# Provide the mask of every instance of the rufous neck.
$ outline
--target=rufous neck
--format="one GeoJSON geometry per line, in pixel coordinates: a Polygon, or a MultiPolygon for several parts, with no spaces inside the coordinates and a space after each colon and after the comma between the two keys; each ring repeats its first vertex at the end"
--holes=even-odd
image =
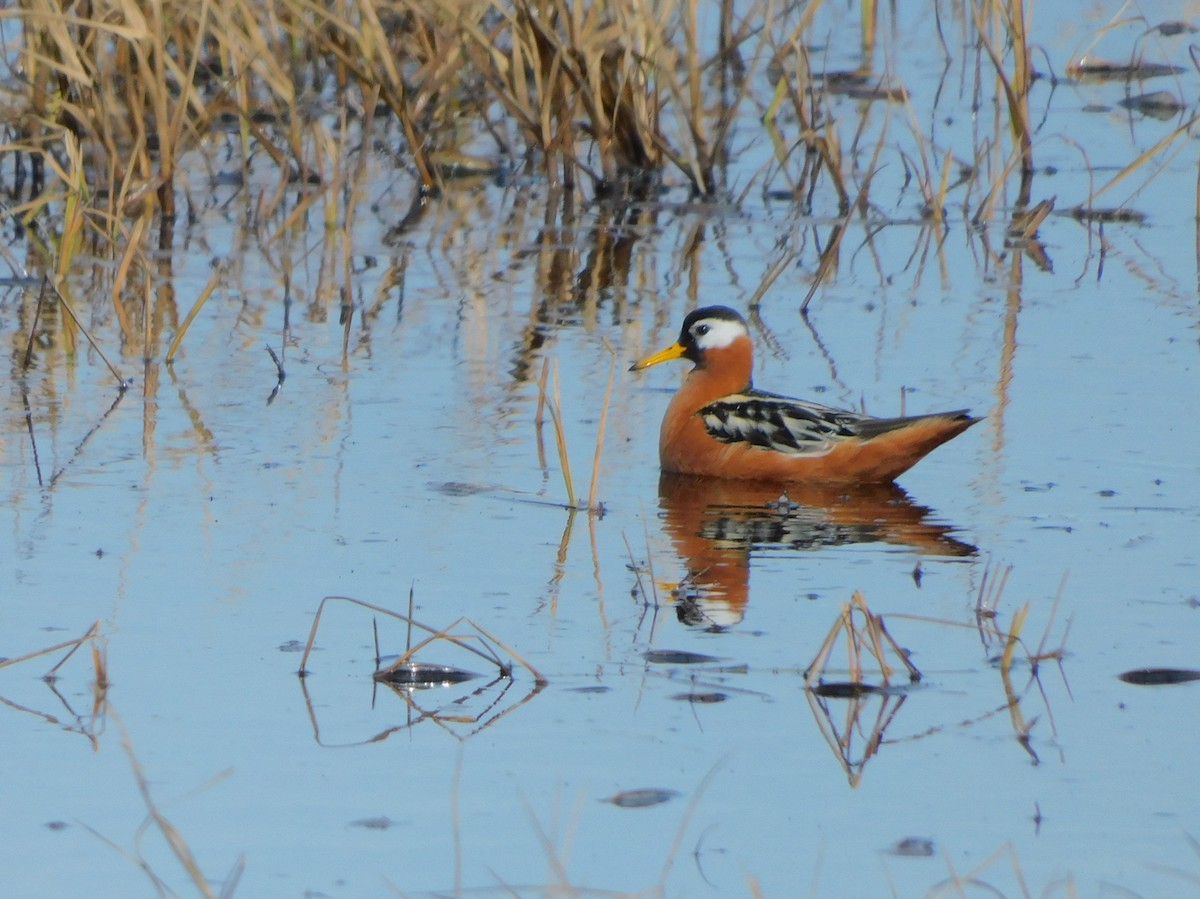
{"type": "Polygon", "coordinates": [[[705,386],[705,393],[711,393],[713,398],[747,390],[752,386],[753,348],[751,340],[747,337],[736,340],[728,346],[707,351],[701,365],[696,366],[688,380],[702,381],[705,386]]]}

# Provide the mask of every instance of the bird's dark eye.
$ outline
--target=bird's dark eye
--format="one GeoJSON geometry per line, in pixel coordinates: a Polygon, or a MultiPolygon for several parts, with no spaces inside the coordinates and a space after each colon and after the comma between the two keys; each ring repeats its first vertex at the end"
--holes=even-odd
{"type": "Polygon", "coordinates": [[[701,323],[697,325],[694,330],[694,334],[697,336],[703,336],[707,334],[710,330],[710,325],[701,323]]]}

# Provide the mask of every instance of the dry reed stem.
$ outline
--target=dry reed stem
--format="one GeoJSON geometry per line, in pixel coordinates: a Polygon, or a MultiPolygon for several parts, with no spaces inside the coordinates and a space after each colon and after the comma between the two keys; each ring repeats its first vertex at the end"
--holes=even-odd
{"type": "Polygon", "coordinates": [[[1169,133],[1160,138],[1156,143],[1141,153],[1136,158],[1121,169],[1107,182],[1092,194],[1089,199],[1089,206],[1100,196],[1119,183],[1139,168],[1149,159],[1156,155],[1181,136],[1190,133],[1191,129],[1200,119],[1200,115],[1192,117],[1169,133]]]}
{"type": "Polygon", "coordinates": [[[175,356],[190,326],[217,286],[224,274],[224,268],[218,265],[214,270],[208,281],[192,305],[180,326],[169,347],[165,359],[167,365],[173,364],[175,356]]]}
{"type": "MultiPolygon", "coordinates": [[[[762,298],[782,273],[788,269],[800,255],[799,251],[789,244],[783,247],[772,263],[768,266],[755,290],[751,295],[747,303],[748,308],[753,309],[757,308],[762,298]]],[[[820,283],[819,277],[815,282],[820,283]]]]}
{"type": "Polygon", "coordinates": [[[546,459],[543,433],[547,383],[549,368],[549,357],[543,357],[538,382],[538,396],[534,419],[537,456],[539,469],[543,472],[544,480],[548,475],[548,467],[546,459]]]}
{"type": "MultiPolygon", "coordinates": [[[[1037,722],[1037,717],[1030,721],[1026,720],[1021,704],[1021,697],[1017,692],[1011,680],[1011,669],[1002,665],[1000,673],[1011,725],[1018,744],[1031,756],[1034,764],[1040,763],[1040,759],[1032,744],[1032,728],[1037,722]]],[[[1036,675],[1032,679],[1037,680],[1036,675]]]]}
{"type": "Polygon", "coordinates": [[[861,592],[855,591],[850,601],[843,604],[837,619],[805,673],[806,687],[811,690],[826,671],[826,664],[839,636],[844,634],[846,640],[847,668],[851,681],[856,684],[863,684],[862,658],[864,649],[872,656],[879,668],[884,684],[888,684],[893,670],[886,658],[888,647],[907,670],[911,683],[921,679],[920,673],[910,662],[907,655],[886,630],[882,617],[871,613],[861,592]],[[864,624],[861,629],[854,620],[856,611],[863,618],[864,624]]]}
{"type": "MultiPolygon", "coordinates": [[[[206,899],[216,899],[231,895],[244,869],[245,855],[238,858],[225,880],[226,885],[220,894],[213,892],[208,879],[202,872],[189,845],[180,832],[160,811],[150,791],[149,783],[134,750],[131,738],[119,715],[110,709],[110,715],[120,730],[122,747],[126,753],[140,794],[148,814],[146,822],[141,825],[135,838],[135,845],[139,845],[143,834],[152,825],[157,829],[199,893],[206,899]]],[[[231,768],[217,775],[200,789],[206,789],[233,773],[231,768]]],[[[161,879],[154,874],[138,853],[139,863],[156,884],[162,884],[161,879]]]]}
{"type": "Polygon", "coordinates": [[[111,294],[112,305],[119,319],[122,331],[127,337],[132,336],[125,310],[120,298],[128,276],[129,271],[141,247],[141,240],[150,223],[150,215],[140,215],[134,223],[133,228],[126,240],[114,278],[111,294]]]}
{"type": "Polygon", "coordinates": [[[1015,211],[1008,229],[1010,235],[1028,241],[1033,240],[1040,226],[1053,210],[1056,198],[1043,200],[1026,210],[1015,211]]]}
{"type": "Polygon", "coordinates": [[[972,217],[972,222],[977,226],[991,219],[994,213],[996,203],[1010,175],[1020,160],[1021,156],[1018,150],[1014,150],[1009,156],[1005,164],[994,180],[987,194],[972,217]]]}
{"type": "Polygon", "coordinates": [[[70,304],[57,284],[51,284],[60,305],[67,313],[72,323],[85,337],[94,350],[98,354],[118,383],[120,393],[128,389],[130,383],[120,372],[103,351],[87,329],[81,323],[70,304]]]}
{"type": "Polygon", "coordinates": [[[578,504],[573,485],[564,429],[560,409],[560,396],[557,360],[551,365],[551,377],[553,396],[548,398],[547,409],[551,417],[560,464],[568,501],[569,508],[577,508],[578,504]]]}
{"type": "Polygon", "coordinates": [[[610,354],[610,367],[603,404],[597,428],[596,445],[593,460],[592,471],[588,499],[588,509],[589,513],[600,511],[600,505],[597,498],[601,459],[608,416],[615,376],[617,357],[616,350],[605,340],[605,344],[610,354]]]}
{"type": "Polygon", "coordinates": [[[22,356],[21,367],[22,372],[27,372],[32,364],[33,348],[36,340],[38,327],[41,317],[42,304],[44,303],[46,291],[48,284],[48,279],[42,277],[39,293],[34,306],[33,319],[30,326],[28,339],[22,356]]]}
{"type": "Polygon", "coordinates": [[[694,790],[682,817],[677,827],[656,886],[659,896],[666,893],[666,881],[678,853],[688,826],[694,816],[700,800],[729,756],[725,756],[711,766],[694,790]]]}
{"type": "MultiPolygon", "coordinates": [[[[926,893],[927,899],[936,899],[943,896],[965,896],[968,888],[976,892],[980,887],[990,886],[982,879],[982,874],[999,860],[1007,858],[1018,883],[1019,895],[1027,899],[1032,899],[1033,895],[1026,883],[1015,846],[1010,842],[1006,842],[988,855],[984,860],[962,875],[958,874],[949,856],[944,853],[942,857],[950,876],[947,881],[936,885],[926,893]]],[[[1073,879],[1068,877],[1065,882],[1057,883],[1056,887],[1065,887],[1066,895],[1072,899],[1078,896],[1073,879]]],[[[1057,891],[1048,887],[1041,895],[1048,895],[1057,891]]],[[[991,891],[999,894],[999,889],[991,891]]]]}
{"type": "Polygon", "coordinates": [[[538,381],[538,395],[534,419],[535,426],[540,432],[544,423],[544,415],[546,404],[546,392],[549,369],[549,357],[543,357],[541,368],[538,381]]]}
{"type": "Polygon", "coordinates": [[[635,893],[614,893],[608,890],[573,884],[570,880],[566,865],[559,855],[570,855],[570,845],[581,807],[577,804],[565,837],[567,843],[566,852],[560,851],[528,803],[524,803],[526,814],[555,880],[552,884],[541,885],[535,888],[522,888],[518,885],[507,884],[492,871],[498,882],[514,895],[532,893],[556,896],[643,896],[660,897],[667,894],[667,882],[685,836],[701,800],[721,768],[727,762],[727,757],[719,760],[705,773],[693,791],[676,827],[671,843],[666,853],[661,871],[655,884],[646,890],[635,893]]]}
{"type": "MultiPolygon", "coordinates": [[[[386,679],[387,674],[409,664],[410,660],[425,647],[437,641],[443,640],[467,648],[474,645],[471,641],[477,639],[471,635],[463,636],[452,632],[455,627],[467,620],[461,616],[445,628],[434,632],[414,645],[410,644],[394,663],[376,673],[377,679],[386,679]]],[[[503,673],[506,667],[498,656],[485,645],[476,653],[493,664],[503,673]]]]}
{"type": "Polygon", "coordinates": [[[139,868],[150,880],[155,889],[156,894],[160,897],[166,897],[172,895],[167,885],[153,870],[145,859],[138,855],[129,851],[85,822],[79,824],[92,835],[139,868]]]}
{"type": "Polygon", "coordinates": [[[1028,602],[1014,613],[1009,631],[1006,637],[1006,643],[1001,662],[1001,669],[1003,673],[1011,669],[1014,651],[1020,640],[1020,635],[1023,630],[1030,606],[1028,602]]]}
{"type": "Polygon", "coordinates": [[[26,653],[19,656],[0,660],[0,669],[21,663],[25,661],[65,649],[69,650],[43,677],[47,679],[53,679],[59,669],[86,641],[99,639],[100,630],[100,621],[95,621],[85,634],[79,637],[26,653]]]}
{"type": "MultiPolygon", "coordinates": [[[[1032,140],[1028,102],[1028,96],[1032,81],[1023,0],[987,4],[993,12],[993,21],[1001,18],[1013,50],[1013,73],[1011,78],[1006,75],[1003,62],[991,39],[980,0],[972,0],[971,9],[978,37],[992,63],[1006,99],[1014,143],[1020,154],[1023,179],[1022,196],[1026,195],[1028,180],[1033,171],[1032,140]]],[[[1025,205],[1026,199],[1016,205],[1025,205]]]]}
{"type": "MultiPolygon", "coordinates": [[[[503,674],[508,668],[499,661],[495,653],[488,653],[467,641],[472,638],[463,638],[449,633],[451,629],[464,622],[475,628],[478,633],[508,653],[523,667],[530,672],[539,686],[549,683],[536,669],[505,643],[465,616],[461,616],[446,628],[436,629],[399,612],[352,597],[339,595],[329,595],[321,598],[301,660],[298,674],[302,677],[307,674],[307,662],[315,641],[320,622],[327,602],[332,601],[346,602],[404,622],[431,635],[430,639],[422,641],[419,646],[426,645],[432,639],[442,638],[454,643],[463,649],[498,667],[503,674]]],[[[406,652],[404,658],[411,656],[411,650],[406,652]]]]}
{"type": "Polygon", "coordinates": [[[867,696],[847,696],[845,713],[840,726],[835,723],[827,698],[812,690],[806,690],[806,697],[821,734],[847,776],[850,787],[855,788],[861,783],[865,766],[878,751],[886,731],[907,699],[905,694],[887,694],[877,698],[881,700],[873,723],[864,719],[870,705],[867,696]],[[856,760],[851,754],[855,739],[865,737],[864,745],[856,760]]]}
{"type": "Polygon", "coordinates": [[[1065,650],[1065,644],[1070,628],[1071,621],[1068,620],[1059,649],[1047,654],[1045,648],[1052,624],[1057,615],[1067,580],[1067,572],[1064,573],[1052,603],[1046,626],[1043,632],[1042,638],[1033,657],[1035,662],[1042,659],[1054,657],[1061,658],[1065,650]]]}
{"type": "Polygon", "coordinates": [[[836,265],[841,242],[851,217],[848,211],[839,223],[833,226],[828,244],[820,254],[818,267],[811,284],[799,307],[800,314],[806,315],[808,307],[820,286],[833,270],[836,265]]]}
{"type": "MultiPolygon", "coordinates": [[[[1039,647],[1036,651],[1031,650],[1021,637],[1028,611],[1028,603],[1014,613],[1012,629],[1006,632],[998,629],[994,625],[985,629],[981,627],[982,619],[994,615],[994,611],[980,612],[981,605],[977,599],[976,614],[977,621],[971,623],[898,612],[889,613],[889,618],[913,621],[955,628],[967,629],[999,638],[1005,645],[1004,655],[1009,656],[1006,662],[1002,655],[1002,664],[1011,665],[1013,657],[1010,653],[1010,649],[1019,645],[1031,667],[1035,667],[1038,661],[1050,658],[1061,660],[1065,653],[1065,635],[1059,648],[1049,653],[1044,653],[1044,646],[1048,633],[1043,633],[1039,647]]],[[[997,598],[1011,570],[1011,565],[1000,574],[1001,585],[998,589],[988,588],[997,598]]],[[[1057,600],[1053,608],[1057,609],[1057,600]]]]}

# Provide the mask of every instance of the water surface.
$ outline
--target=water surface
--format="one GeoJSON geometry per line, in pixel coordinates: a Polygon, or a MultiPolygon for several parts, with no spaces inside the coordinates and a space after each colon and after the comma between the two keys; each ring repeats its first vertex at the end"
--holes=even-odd
{"type": "MultiPolygon", "coordinates": [[[[587,203],[568,215],[536,177],[458,184],[398,233],[415,188],[408,172],[374,158],[354,239],[350,328],[341,324],[334,248],[318,222],[269,246],[239,218],[239,188],[214,187],[170,254],[160,342],[168,340],[218,260],[230,270],[169,367],[124,345],[109,296],[89,303],[87,325],[133,385],[123,398],[95,352],[66,353],[52,310],[30,370],[20,371],[34,294],[9,287],[0,298],[11,363],[0,439],[3,655],[13,657],[81,634],[98,620],[110,684],[96,710],[90,653],[78,653],[46,684],[47,658],[0,670],[8,764],[0,785],[7,813],[0,879],[8,896],[153,894],[136,854],[176,892],[193,889],[146,816],[136,770],[216,888],[243,857],[239,894],[356,896],[571,888],[695,895],[927,895],[957,875],[966,895],[1067,890],[1184,897],[1196,891],[1194,686],[1140,687],[1116,679],[1134,667],[1198,668],[1200,507],[1194,138],[1096,204],[1129,204],[1147,218],[1097,225],[1054,213],[1038,230],[1053,270],[1004,245],[1003,222],[979,231],[955,207],[943,234],[926,223],[896,153],[876,176],[872,219],[851,221],[835,273],[799,316],[831,218],[751,189],[739,205],[693,203],[680,185],[644,204],[587,203]],[[673,339],[686,310],[703,303],[746,307],[781,248],[796,253],[758,308],[756,382],[763,387],[885,414],[968,407],[988,418],[905,475],[897,491],[856,496],[711,485],[659,483],[657,425],[684,366],[627,374],[629,362],[673,339]],[[519,663],[510,682],[448,645],[428,649],[426,660],[481,672],[478,680],[409,694],[375,686],[372,614],[349,603],[327,605],[306,680],[295,675],[321,597],[337,593],[406,613],[411,588],[418,620],[439,629],[465,616],[546,677],[544,688],[519,663]],[[805,691],[805,671],[856,589],[924,675],[915,689],[819,703],[805,691]],[[554,366],[576,489],[585,495],[613,355],[616,371],[598,484],[604,516],[567,512],[552,428],[535,426],[542,363],[554,366]],[[1025,648],[1064,651],[1032,679],[1023,649],[1006,685],[980,596],[1004,631],[1026,603],[1025,648]],[[282,356],[287,381],[268,405],[277,372],[265,346],[282,356]],[[1012,566],[999,602],[985,587],[1012,566]]],[[[1109,175],[1177,126],[1122,110],[1124,83],[1039,85],[1036,195],[1069,209],[1109,175]]],[[[905,21],[896,25],[894,72],[909,87],[917,121],[938,121],[938,148],[973,158],[970,98],[905,21]]],[[[1040,38],[1058,75],[1090,33],[1037,9],[1040,38]]],[[[747,118],[731,182],[749,184],[771,152],[747,118]]],[[[878,129],[889,110],[843,98],[834,110],[878,129]]],[[[381,653],[403,652],[406,628],[380,616],[381,653]]],[[[1152,51],[1186,64],[1183,40],[1154,42],[1152,51]]],[[[1120,58],[1138,34],[1109,33],[1105,50],[1120,58]]],[[[1195,97],[1194,67],[1172,83],[1195,97]]]]}

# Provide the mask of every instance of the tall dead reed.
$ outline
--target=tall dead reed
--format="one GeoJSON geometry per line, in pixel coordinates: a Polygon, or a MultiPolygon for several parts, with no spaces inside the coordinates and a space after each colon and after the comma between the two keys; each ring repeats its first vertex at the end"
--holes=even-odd
{"type": "Polygon", "coordinates": [[[1032,131],[1029,103],[1029,96],[1033,81],[1033,72],[1025,0],[972,0],[971,11],[979,41],[993,66],[999,88],[997,95],[1002,96],[1008,119],[1014,157],[1019,160],[1021,179],[1016,206],[1022,208],[1029,205],[1034,171],[1032,131]],[[1006,66],[1004,60],[1005,47],[1011,60],[1010,66],[1006,66]]]}

